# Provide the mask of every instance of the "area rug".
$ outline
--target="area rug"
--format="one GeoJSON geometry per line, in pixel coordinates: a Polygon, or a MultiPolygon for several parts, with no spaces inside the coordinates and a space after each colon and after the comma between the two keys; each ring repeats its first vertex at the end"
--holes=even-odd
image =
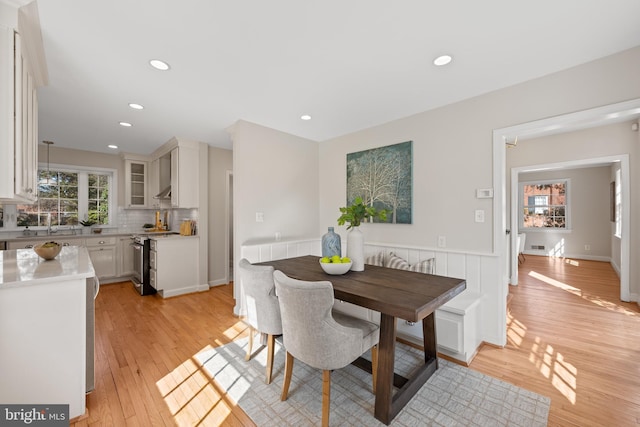
{"type": "MultiPolygon", "coordinates": [[[[439,368],[392,422],[390,426],[546,426],[551,399],[439,358],[439,368]]],[[[247,338],[216,348],[208,349],[195,356],[203,368],[216,382],[245,412],[258,426],[318,426],[321,422],[322,388],[322,372],[312,368],[299,361],[295,361],[288,399],[284,402],[280,400],[284,368],[284,348],[277,342],[272,384],[265,384],[266,347],[255,354],[249,362],[245,361],[247,338]]],[[[371,375],[353,365],[332,372],[330,424],[334,426],[385,426],[373,417],[374,397],[372,392],[371,375]]],[[[396,347],[396,372],[406,376],[421,362],[421,352],[413,348],[399,343],[396,347]]],[[[254,342],[254,350],[260,347],[254,342]]]]}

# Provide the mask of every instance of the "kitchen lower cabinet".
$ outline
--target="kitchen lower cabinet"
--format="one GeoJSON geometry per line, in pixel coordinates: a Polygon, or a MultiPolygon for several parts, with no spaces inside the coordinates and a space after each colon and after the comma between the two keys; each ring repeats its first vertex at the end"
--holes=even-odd
{"type": "Polygon", "coordinates": [[[117,256],[118,261],[117,264],[117,277],[122,278],[131,277],[135,275],[134,256],[134,249],[132,246],[133,240],[128,236],[126,237],[121,237],[118,239],[117,256]]]}
{"type": "Polygon", "coordinates": [[[32,248],[36,245],[42,243],[50,241],[55,241],[59,243],[63,246],[82,246],[86,243],[83,238],[71,238],[59,239],[52,236],[48,236],[45,238],[41,238],[35,239],[27,238],[8,242],[7,249],[11,250],[16,249],[28,249],[32,248]]]}
{"type": "Polygon", "coordinates": [[[86,239],[86,246],[97,277],[100,279],[109,278],[113,278],[117,276],[116,237],[93,237],[86,239]]]}
{"type": "Polygon", "coordinates": [[[198,254],[199,240],[197,236],[182,236],[178,237],[159,237],[151,239],[150,264],[150,283],[162,297],[169,297],[202,290],[198,282],[198,254]]]}

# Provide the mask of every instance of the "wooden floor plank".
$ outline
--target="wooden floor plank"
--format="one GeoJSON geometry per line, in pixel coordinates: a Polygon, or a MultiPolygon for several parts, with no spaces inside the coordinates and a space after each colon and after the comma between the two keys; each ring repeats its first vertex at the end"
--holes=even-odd
{"type": "MultiPolygon", "coordinates": [[[[577,260],[551,259],[526,255],[527,259],[520,267],[520,285],[511,288],[507,322],[508,344],[504,349],[486,345],[481,348],[470,368],[552,398],[549,426],[640,425],[640,312],[636,303],[620,303],[618,278],[608,263],[577,260]]],[[[247,416],[194,361],[193,357],[204,349],[221,345],[246,336],[246,327],[234,314],[233,284],[215,287],[208,291],[167,299],[136,294],[130,282],[103,285],[96,301],[96,390],[87,397],[88,415],[71,425],[75,427],[96,426],[180,426],[185,425],[245,427],[255,425],[247,416]]]]}
{"type": "Polygon", "coordinates": [[[637,304],[621,302],[618,278],[610,264],[603,262],[528,256],[519,269],[519,286],[510,286],[511,295],[508,313],[508,344],[503,350],[485,345],[472,362],[471,368],[552,398],[549,426],[632,426],[640,424],[640,311],[637,304]]]}

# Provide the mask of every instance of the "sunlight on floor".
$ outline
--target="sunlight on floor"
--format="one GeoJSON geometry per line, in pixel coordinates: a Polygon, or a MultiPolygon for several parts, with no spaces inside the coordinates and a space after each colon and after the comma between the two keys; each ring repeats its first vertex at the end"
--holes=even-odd
{"type": "Polygon", "coordinates": [[[524,337],[526,333],[526,326],[513,317],[511,313],[507,313],[507,338],[514,346],[518,347],[522,344],[524,337]]]}
{"type": "Polygon", "coordinates": [[[562,354],[555,351],[552,345],[542,343],[541,337],[536,337],[535,342],[532,347],[529,359],[539,370],[544,377],[550,379],[552,384],[571,404],[576,404],[577,375],[578,371],[576,367],[565,360],[562,354]]]}
{"type": "Polygon", "coordinates": [[[557,242],[555,246],[546,253],[550,257],[561,257],[564,255],[565,249],[565,239],[563,238],[558,242],[557,242]]]}
{"type": "Polygon", "coordinates": [[[613,302],[605,300],[595,295],[585,294],[580,289],[559,281],[533,271],[529,271],[529,276],[555,287],[575,295],[603,308],[623,314],[633,316],[638,316],[639,313],[630,310],[613,302]]]}
{"type": "MultiPolygon", "coordinates": [[[[237,406],[238,396],[246,392],[248,385],[237,384],[238,386],[233,388],[234,396],[229,396],[214,378],[215,373],[211,373],[205,368],[204,364],[209,361],[208,355],[214,347],[209,344],[155,383],[155,384],[174,418],[175,423],[180,426],[211,425],[219,425],[229,417],[233,408],[237,406]]],[[[243,330],[244,323],[240,322],[224,332],[225,336],[232,340],[239,337],[243,330]]],[[[216,346],[224,345],[216,339],[216,346]]]]}

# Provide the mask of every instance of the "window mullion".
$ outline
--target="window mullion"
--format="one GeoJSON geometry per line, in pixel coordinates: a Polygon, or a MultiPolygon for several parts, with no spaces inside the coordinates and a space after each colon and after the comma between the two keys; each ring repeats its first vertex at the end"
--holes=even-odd
{"type": "Polygon", "coordinates": [[[83,220],[88,218],[88,172],[78,172],[78,218],[83,220]]]}

